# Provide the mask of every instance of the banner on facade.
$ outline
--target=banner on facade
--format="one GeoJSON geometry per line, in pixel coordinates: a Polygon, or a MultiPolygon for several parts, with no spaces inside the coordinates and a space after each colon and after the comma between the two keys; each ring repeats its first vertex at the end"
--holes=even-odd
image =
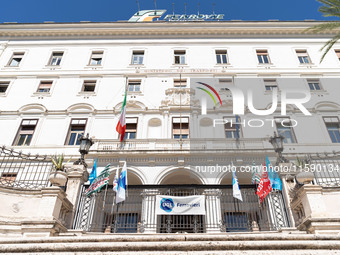
{"type": "Polygon", "coordinates": [[[205,208],[205,195],[189,196],[180,197],[176,196],[172,196],[156,195],[156,215],[206,215],[205,208]]]}

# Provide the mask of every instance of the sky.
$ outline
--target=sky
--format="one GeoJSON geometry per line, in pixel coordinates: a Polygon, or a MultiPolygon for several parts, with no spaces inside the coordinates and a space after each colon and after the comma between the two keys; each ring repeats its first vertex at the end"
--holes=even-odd
{"type": "MultiPolygon", "coordinates": [[[[138,9],[136,0],[0,0],[0,23],[7,22],[30,23],[40,23],[45,21],[64,22],[70,22],[89,21],[96,22],[109,21],[128,20],[138,9]]],[[[324,20],[329,20],[334,18],[325,18],[317,11],[321,4],[315,0],[211,0],[156,0],[157,9],[167,9],[166,15],[173,13],[173,2],[176,14],[185,14],[185,1],[187,4],[187,14],[197,14],[199,4],[199,10],[201,14],[213,14],[213,3],[215,3],[215,14],[225,14],[225,20],[267,20],[271,19],[286,20],[303,20],[307,19],[324,20]]],[[[155,9],[154,0],[139,0],[140,9],[143,10],[155,9]]]]}

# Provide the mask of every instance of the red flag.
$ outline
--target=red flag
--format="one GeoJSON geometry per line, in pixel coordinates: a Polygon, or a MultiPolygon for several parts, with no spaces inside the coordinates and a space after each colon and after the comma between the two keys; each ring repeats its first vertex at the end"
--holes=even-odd
{"type": "Polygon", "coordinates": [[[125,91],[125,94],[123,103],[121,111],[121,115],[117,125],[116,127],[116,131],[120,134],[120,142],[122,142],[124,138],[125,134],[126,126],[126,116],[125,118],[126,112],[126,103],[127,91],[125,91]]]}
{"type": "Polygon", "coordinates": [[[272,188],[270,180],[268,176],[268,175],[265,162],[263,164],[263,169],[262,174],[258,187],[256,194],[258,195],[262,203],[265,197],[271,192],[272,188]]]}

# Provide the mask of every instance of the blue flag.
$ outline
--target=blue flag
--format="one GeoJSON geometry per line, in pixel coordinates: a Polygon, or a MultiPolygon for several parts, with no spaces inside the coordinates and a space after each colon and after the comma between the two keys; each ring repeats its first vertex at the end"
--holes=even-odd
{"type": "Polygon", "coordinates": [[[281,190],[282,190],[282,183],[279,176],[273,168],[271,164],[267,155],[266,156],[266,166],[269,178],[271,183],[272,189],[281,190]]]}
{"type": "Polygon", "coordinates": [[[94,181],[97,176],[97,159],[96,157],[95,162],[92,169],[91,173],[89,177],[90,184],[92,184],[93,180],[94,181]]]}

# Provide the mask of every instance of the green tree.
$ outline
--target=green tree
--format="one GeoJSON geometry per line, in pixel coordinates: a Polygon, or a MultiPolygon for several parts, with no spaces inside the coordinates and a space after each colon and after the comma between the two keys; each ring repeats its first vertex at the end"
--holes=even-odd
{"type": "MultiPolygon", "coordinates": [[[[322,5],[319,9],[319,13],[320,11],[322,13],[324,17],[333,17],[340,18],[340,0],[316,0],[324,5],[322,5]]],[[[340,28],[340,21],[332,21],[320,24],[319,24],[307,29],[307,31],[311,31],[317,33],[321,32],[332,31],[340,28]]],[[[340,39],[340,31],[338,31],[336,35],[333,38],[326,42],[326,44],[319,50],[324,52],[321,58],[320,63],[321,63],[326,55],[331,49],[336,42],[340,39]]]]}

